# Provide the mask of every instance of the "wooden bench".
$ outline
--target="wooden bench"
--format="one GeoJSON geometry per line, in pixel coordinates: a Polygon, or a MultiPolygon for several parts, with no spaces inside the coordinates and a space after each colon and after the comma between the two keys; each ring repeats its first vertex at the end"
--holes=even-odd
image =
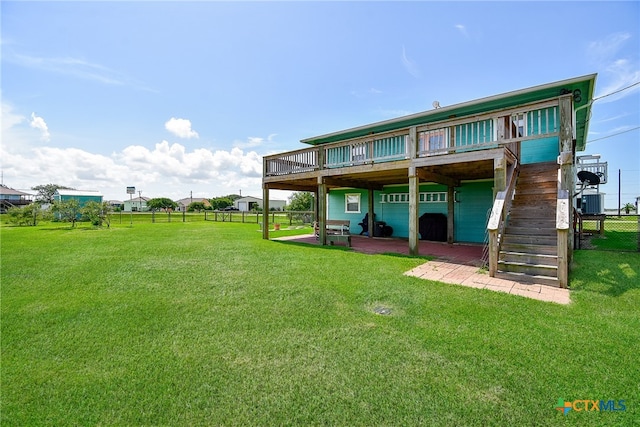
{"type": "MultiPolygon", "coordinates": [[[[325,220],[326,236],[326,240],[331,246],[336,242],[345,242],[347,247],[351,247],[350,220],[325,220]]],[[[319,237],[319,226],[317,222],[314,225],[315,232],[317,237],[319,237]]]]}

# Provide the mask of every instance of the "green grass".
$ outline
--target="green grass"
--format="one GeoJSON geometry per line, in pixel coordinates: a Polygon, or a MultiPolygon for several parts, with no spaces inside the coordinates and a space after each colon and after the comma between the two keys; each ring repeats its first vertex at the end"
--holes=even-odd
{"type": "MultiPolygon", "coordinates": [[[[605,232],[602,236],[594,232],[591,242],[596,249],[605,250],[638,251],[639,246],[639,225],[637,216],[621,216],[623,217],[608,216],[605,222],[605,232]]],[[[597,227],[595,221],[587,221],[586,228],[594,231],[597,227]]]]}
{"type": "Polygon", "coordinates": [[[55,223],[34,227],[1,227],[1,425],[442,425],[446,426],[529,425],[631,425],[640,415],[640,357],[636,349],[640,338],[640,254],[577,250],[571,282],[573,304],[563,306],[494,292],[432,282],[402,275],[425,259],[384,255],[367,255],[344,250],[262,240],[256,223],[173,222],[114,224],[110,229],[70,228],[55,223]],[[627,411],[613,413],[571,412],[565,416],[554,409],[558,399],[625,399],[627,411]],[[380,307],[390,310],[390,316],[374,313],[380,307]]]}

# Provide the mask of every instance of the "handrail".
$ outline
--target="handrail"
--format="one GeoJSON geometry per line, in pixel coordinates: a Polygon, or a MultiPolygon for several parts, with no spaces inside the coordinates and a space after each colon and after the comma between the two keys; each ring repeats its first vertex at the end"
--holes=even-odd
{"type": "Polygon", "coordinates": [[[515,194],[515,187],[519,170],[519,165],[516,159],[512,167],[511,172],[508,176],[508,182],[504,191],[499,191],[496,195],[487,226],[489,233],[489,273],[492,278],[497,271],[498,260],[498,256],[502,239],[506,225],[506,219],[511,207],[512,201],[515,194]]]}

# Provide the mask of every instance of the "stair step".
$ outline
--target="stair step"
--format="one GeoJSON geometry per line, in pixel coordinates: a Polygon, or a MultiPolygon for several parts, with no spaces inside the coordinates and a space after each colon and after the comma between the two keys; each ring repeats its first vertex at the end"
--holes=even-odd
{"type": "Polygon", "coordinates": [[[537,276],[553,277],[557,278],[557,264],[556,266],[540,264],[532,264],[520,262],[506,261],[498,260],[498,271],[504,271],[520,273],[537,276]]]}
{"type": "Polygon", "coordinates": [[[532,245],[557,246],[557,235],[553,236],[530,235],[526,235],[504,234],[502,240],[502,244],[517,244],[532,245]]]}
{"type": "Polygon", "coordinates": [[[553,237],[557,236],[557,230],[555,226],[551,228],[537,227],[516,227],[508,225],[505,230],[505,234],[512,235],[529,235],[544,236],[553,237]]]}
{"type": "Polygon", "coordinates": [[[526,218],[518,217],[512,218],[510,217],[508,221],[508,226],[517,227],[526,227],[549,228],[555,228],[556,224],[555,220],[551,219],[531,218],[526,218]]]}
{"type": "Polygon", "coordinates": [[[518,282],[531,283],[552,286],[556,287],[560,287],[558,279],[555,277],[544,276],[530,275],[522,273],[511,272],[497,271],[495,277],[518,282]]]}
{"type": "Polygon", "coordinates": [[[557,255],[557,247],[555,243],[557,239],[553,239],[554,244],[548,245],[531,244],[513,243],[514,242],[507,243],[506,241],[502,243],[501,247],[503,251],[508,252],[527,252],[544,255],[557,255]]]}
{"type": "Polygon", "coordinates": [[[523,264],[540,265],[557,266],[557,255],[541,254],[530,252],[521,252],[500,250],[499,259],[506,262],[513,262],[523,264]]]}

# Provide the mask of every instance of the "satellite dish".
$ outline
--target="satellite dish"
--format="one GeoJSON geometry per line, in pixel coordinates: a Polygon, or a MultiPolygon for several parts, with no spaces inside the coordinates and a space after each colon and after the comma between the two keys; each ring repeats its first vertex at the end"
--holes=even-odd
{"type": "Polygon", "coordinates": [[[433,108],[436,109],[441,108],[439,102],[439,100],[438,102],[437,100],[432,103],[433,108]]]}
{"type": "Polygon", "coordinates": [[[599,185],[600,183],[600,177],[594,173],[584,170],[579,172],[578,173],[577,175],[579,180],[584,184],[582,185],[599,185]]]}

